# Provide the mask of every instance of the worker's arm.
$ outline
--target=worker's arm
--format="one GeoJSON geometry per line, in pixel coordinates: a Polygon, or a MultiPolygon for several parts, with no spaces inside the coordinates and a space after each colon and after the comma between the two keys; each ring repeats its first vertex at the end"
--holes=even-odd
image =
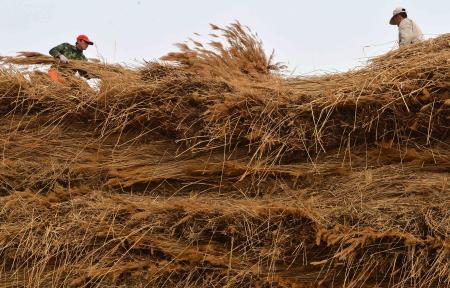
{"type": "Polygon", "coordinates": [[[64,51],[67,44],[66,43],[62,43],[64,44],[61,44],[52,48],[49,52],[50,55],[56,58],[57,58],[61,55],[62,55],[64,51]]]}

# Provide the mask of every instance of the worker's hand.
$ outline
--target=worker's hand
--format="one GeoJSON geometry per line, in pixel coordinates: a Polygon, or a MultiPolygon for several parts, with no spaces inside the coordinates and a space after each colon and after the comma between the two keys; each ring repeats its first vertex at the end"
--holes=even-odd
{"type": "Polygon", "coordinates": [[[65,56],[61,54],[59,57],[61,63],[65,64],[69,63],[69,60],[65,56]]]}

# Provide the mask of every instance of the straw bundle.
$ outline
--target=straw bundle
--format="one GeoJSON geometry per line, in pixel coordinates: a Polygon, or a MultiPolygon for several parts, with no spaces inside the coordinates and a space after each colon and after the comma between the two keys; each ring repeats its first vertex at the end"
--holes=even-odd
{"type": "Polygon", "coordinates": [[[345,73],[311,77],[285,77],[278,73],[283,67],[265,54],[260,41],[238,22],[224,28],[211,26],[223,36],[213,35],[211,46],[193,40],[193,48],[181,44],[181,51],[164,56],[165,62],[148,62],[138,69],[98,63],[71,62],[69,69],[81,69],[102,80],[96,91],[78,77],[68,75],[63,84],[53,82],[42,72],[26,72],[14,65],[58,64],[51,58],[27,52],[18,57],[3,57],[0,73],[0,220],[0,283],[2,287],[118,287],[450,287],[450,146],[450,48],[448,35],[397,50],[371,60],[365,67],[345,73]]]}

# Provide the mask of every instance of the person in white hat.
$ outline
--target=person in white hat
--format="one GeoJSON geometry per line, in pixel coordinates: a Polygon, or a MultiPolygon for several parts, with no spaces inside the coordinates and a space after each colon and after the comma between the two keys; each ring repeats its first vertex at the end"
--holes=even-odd
{"type": "Polygon", "coordinates": [[[423,40],[423,35],[421,30],[417,24],[412,20],[407,17],[407,13],[405,8],[400,7],[393,10],[393,15],[391,18],[389,23],[392,25],[397,25],[399,30],[399,46],[403,46],[405,45],[417,43],[423,40]]]}

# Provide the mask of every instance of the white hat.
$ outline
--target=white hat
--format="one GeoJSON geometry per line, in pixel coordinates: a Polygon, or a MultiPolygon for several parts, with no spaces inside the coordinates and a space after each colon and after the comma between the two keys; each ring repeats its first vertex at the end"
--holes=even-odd
{"type": "Polygon", "coordinates": [[[403,13],[407,13],[405,8],[401,7],[400,7],[393,9],[393,15],[390,20],[389,24],[394,25],[396,25],[394,21],[394,16],[396,16],[398,14],[403,13]]]}

